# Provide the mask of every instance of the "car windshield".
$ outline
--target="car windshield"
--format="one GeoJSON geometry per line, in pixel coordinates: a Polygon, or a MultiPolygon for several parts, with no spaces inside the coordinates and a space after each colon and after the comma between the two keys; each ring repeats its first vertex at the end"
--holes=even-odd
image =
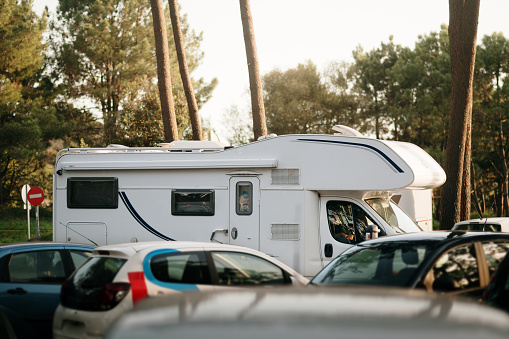
{"type": "Polygon", "coordinates": [[[392,241],[369,246],[358,245],[346,251],[335,259],[312,279],[311,283],[319,285],[372,285],[395,286],[408,286],[431,247],[431,243],[420,242],[418,243],[400,242],[392,241]]]}
{"type": "Polygon", "coordinates": [[[372,199],[367,199],[366,201],[370,207],[371,207],[398,233],[404,233],[421,232],[422,230],[418,225],[415,220],[410,217],[395,203],[387,199],[379,198],[374,198],[372,199]]]}

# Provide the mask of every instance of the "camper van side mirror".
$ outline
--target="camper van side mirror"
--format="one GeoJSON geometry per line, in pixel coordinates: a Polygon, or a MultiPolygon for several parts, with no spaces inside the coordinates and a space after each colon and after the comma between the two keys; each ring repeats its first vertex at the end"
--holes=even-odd
{"type": "Polygon", "coordinates": [[[324,253],[325,257],[329,258],[332,257],[333,253],[333,247],[331,243],[326,243],[324,249],[324,253]]]}

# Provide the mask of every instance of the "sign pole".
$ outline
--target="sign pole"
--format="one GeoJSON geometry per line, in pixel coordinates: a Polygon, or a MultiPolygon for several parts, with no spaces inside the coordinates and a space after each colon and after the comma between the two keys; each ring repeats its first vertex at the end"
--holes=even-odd
{"type": "MultiPolygon", "coordinates": [[[[39,205],[43,202],[44,198],[44,193],[42,189],[38,187],[32,187],[28,193],[27,198],[28,202],[31,204],[36,206],[36,237],[38,238],[40,237],[39,226],[39,205]]],[[[29,234],[29,238],[30,240],[30,236],[29,234]]]]}
{"type": "Polygon", "coordinates": [[[26,206],[27,210],[27,219],[28,231],[27,229],[28,235],[28,240],[30,240],[30,204],[27,200],[26,206]]]}
{"type": "Polygon", "coordinates": [[[22,199],[24,203],[24,206],[27,211],[27,220],[28,236],[28,240],[30,240],[30,214],[31,204],[28,200],[28,193],[30,189],[30,186],[26,184],[22,187],[22,199]]]}
{"type": "Polygon", "coordinates": [[[39,205],[36,205],[36,238],[38,239],[40,238],[39,227],[39,205]]]}

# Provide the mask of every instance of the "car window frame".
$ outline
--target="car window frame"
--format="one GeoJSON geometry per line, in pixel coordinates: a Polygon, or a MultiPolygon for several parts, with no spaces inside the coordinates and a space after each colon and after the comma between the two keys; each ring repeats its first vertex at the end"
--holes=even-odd
{"type": "Polygon", "coordinates": [[[26,248],[14,249],[3,257],[3,262],[1,267],[2,273],[0,276],[0,283],[3,283],[19,285],[61,285],[66,278],[68,278],[72,271],[69,271],[67,261],[67,252],[65,248],[52,247],[44,248],[26,248]],[[38,252],[50,252],[48,251],[58,252],[61,260],[64,272],[64,277],[59,281],[32,281],[14,282],[10,281],[10,277],[9,264],[13,256],[23,254],[38,252]]]}
{"type": "Polygon", "coordinates": [[[427,272],[421,282],[425,289],[430,292],[452,295],[463,295],[480,296],[482,292],[489,282],[489,271],[487,262],[482,244],[483,240],[475,240],[473,241],[466,241],[449,246],[440,251],[438,255],[434,256],[430,264],[427,269],[427,272]],[[478,270],[479,286],[451,291],[443,292],[445,291],[435,291],[432,287],[434,280],[434,268],[441,257],[445,254],[459,247],[467,246],[472,244],[474,247],[478,270]]]}
{"type": "Polygon", "coordinates": [[[275,263],[254,253],[224,249],[211,249],[205,251],[205,255],[206,255],[209,262],[210,272],[212,280],[212,285],[216,286],[229,287],[241,287],[252,286],[250,287],[259,286],[291,286],[293,282],[289,274],[284,267],[282,267],[275,263]],[[247,285],[225,285],[219,283],[219,277],[214,259],[211,252],[219,253],[218,252],[239,254],[254,257],[280,269],[283,276],[284,282],[283,284],[275,284],[247,285]]]}
{"type": "MultiPolygon", "coordinates": [[[[209,271],[211,275],[211,281],[213,286],[230,287],[227,285],[219,284],[219,278],[217,270],[212,254],[212,252],[225,252],[242,254],[254,256],[267,262],[279,268],[282,272],[284,279],[285,283],[280,285],[282,286],[291,286],[293,282],[289,273],[282,267],[276,264],[271,261],[252,253],[245,252],[220,249],[211,249],[204,251],[208,261],[209,265],[209,271]]],[[[244,285],[232,285],[231,287],[241,287],[244,285]]],[[[269,286],[279,286],[279,285],[266,285],[269,286]]]]}

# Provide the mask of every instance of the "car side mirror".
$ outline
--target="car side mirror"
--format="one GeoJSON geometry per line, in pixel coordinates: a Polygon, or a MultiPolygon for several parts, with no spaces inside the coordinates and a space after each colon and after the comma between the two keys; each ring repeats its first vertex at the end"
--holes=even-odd
{"type": "Polygon", "coordinates": [[[326,243],[324,249],[324,256],[328,258],[332,257],[333,253],[333,247],[331,243],[326,243]]]}

